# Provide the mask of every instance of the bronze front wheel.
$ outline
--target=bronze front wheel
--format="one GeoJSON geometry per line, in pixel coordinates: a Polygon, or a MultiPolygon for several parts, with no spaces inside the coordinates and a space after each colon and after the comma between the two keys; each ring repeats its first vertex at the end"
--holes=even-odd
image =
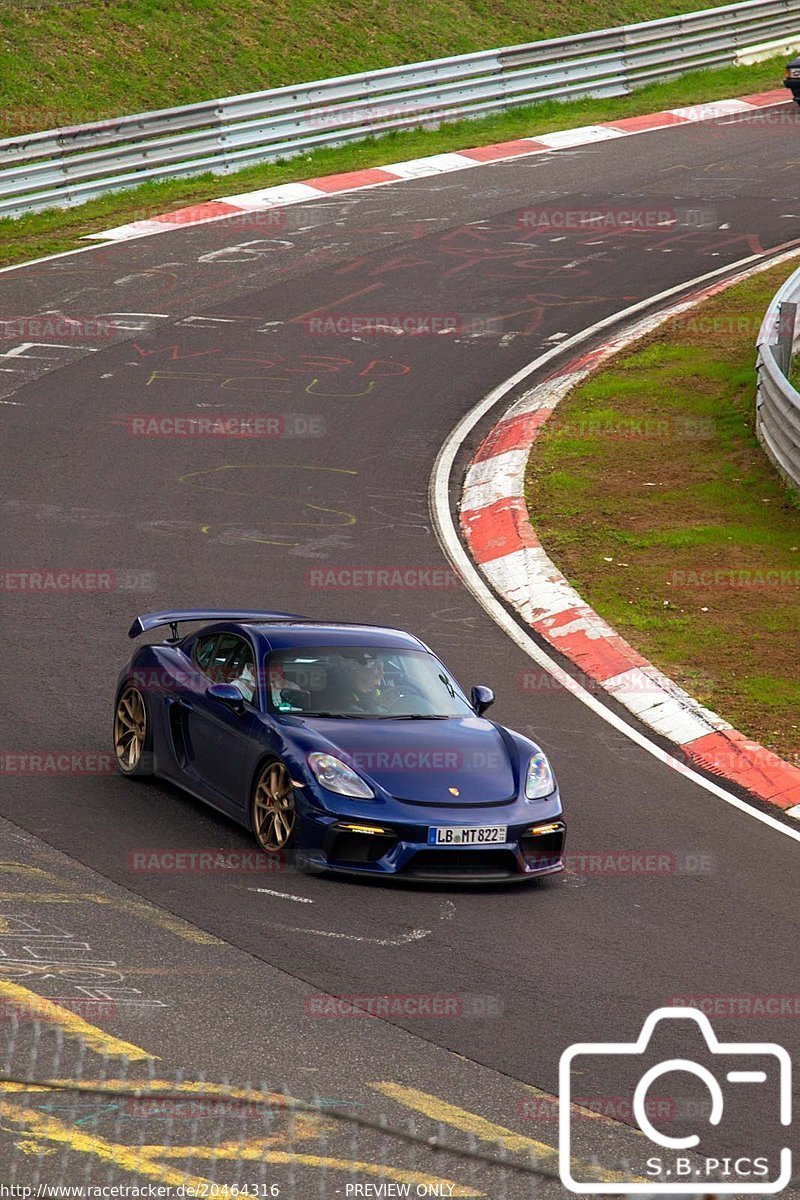
{"type": "Polygon", "coordinates": [[[264,765],[260,773],[254,790],[252,806],[252,825],[256,839],[263,850],[270,852],[280,851],[289,847],[293,838],[296,820],[296,806],[294,789],[288,768],[279,760],[272,760],[264,765]]]}

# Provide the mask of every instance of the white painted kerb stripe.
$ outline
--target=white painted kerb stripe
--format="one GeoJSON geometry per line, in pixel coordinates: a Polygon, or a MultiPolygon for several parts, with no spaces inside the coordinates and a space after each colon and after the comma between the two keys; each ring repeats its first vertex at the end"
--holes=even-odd
{"type": "Polygon", "coordinates": [[[554,149],[583,145],[628,136],[625,131],[601,125],[590,125],[536,136],[535,140],[539,143],[554,149]]]}
{"type": "Polygon", "coordinates": [[[469,589],[487,613],[522,651],[604,721],[646,752],[696,785],[752,819],[799,843],[800,832],[770,814],[763,812],[695,771],[612,711],[601,699],[591,694],[554,660],[506,610],[490,589],[464,548],[458,536],[450,507],[450,481],[455,460],[464,442],[478,423],[516,387],[558,355],[591,339],[599,333],[656,304],[720,278],[759,264],[764,270],[797,256],[796,248],[771,256],[757,254],[693,278],[617,312],[572,336],[543,354],[496,387],[458,422],[441,448],[430,480],[429,501],[434,527],[444,552],[469,589]]]}

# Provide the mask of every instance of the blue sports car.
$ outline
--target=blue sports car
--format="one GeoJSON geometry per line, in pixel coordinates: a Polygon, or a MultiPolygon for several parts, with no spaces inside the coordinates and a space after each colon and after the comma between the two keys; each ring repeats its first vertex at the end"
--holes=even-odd
{"type": "Polygon", "coordinates": [[[159,626],[170,626],[170,635],[163,643],[141,645],[119,676],[114,708],[114,748],[119,771],[128,776],[156,775],[169,780],[248,827],[264,852],[290,859],[301,869],[432,880],[492,881],[521,880],[562,870],[565,827],[557,784],[546,756],[534,742],[484,717],[494,698],[489,687],[475,686],[468,697],[432,651],[416,637],[399,630],[355,624],[327,623],[279,612],[187,610],[139,615],[128,632],[131,639],[159,626]],[[182,637],[180,622],[214,622],[182,637]]]}

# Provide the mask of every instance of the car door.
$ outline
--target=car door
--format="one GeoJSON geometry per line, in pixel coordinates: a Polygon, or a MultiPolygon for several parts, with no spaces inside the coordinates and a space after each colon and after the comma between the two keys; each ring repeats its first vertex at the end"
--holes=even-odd
{"type": "Polygon", "coordinates": [[[214,683],[235,683],[243,693],[243,708],[239,712],[201,692],[196,692],[184,702],[184,723],[186,750],[191,772],[206,789],[213,802],[227,801],[226,807],[243,808],[249,800],[250,770],[255,748],[263,738],[258,712],[258,696],[255,684],[255,655],[249,640],[237,634],[224,632],[201,637],[196,644],[193,659],[210,685],[214,683]]]}

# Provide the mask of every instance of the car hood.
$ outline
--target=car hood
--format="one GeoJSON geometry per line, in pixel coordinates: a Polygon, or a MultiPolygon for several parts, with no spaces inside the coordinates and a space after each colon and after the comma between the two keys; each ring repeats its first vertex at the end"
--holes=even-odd
{"type": "Polygon", "coordinates": [[[397,798],[423,804],[462,806],[496,803],[517,796],[517,782],[507,747],[499,731],[491,722],[477,716],[442,720],[391,720],[304,718],[303,724],[331,744],[331,751],[397,798]]]}

